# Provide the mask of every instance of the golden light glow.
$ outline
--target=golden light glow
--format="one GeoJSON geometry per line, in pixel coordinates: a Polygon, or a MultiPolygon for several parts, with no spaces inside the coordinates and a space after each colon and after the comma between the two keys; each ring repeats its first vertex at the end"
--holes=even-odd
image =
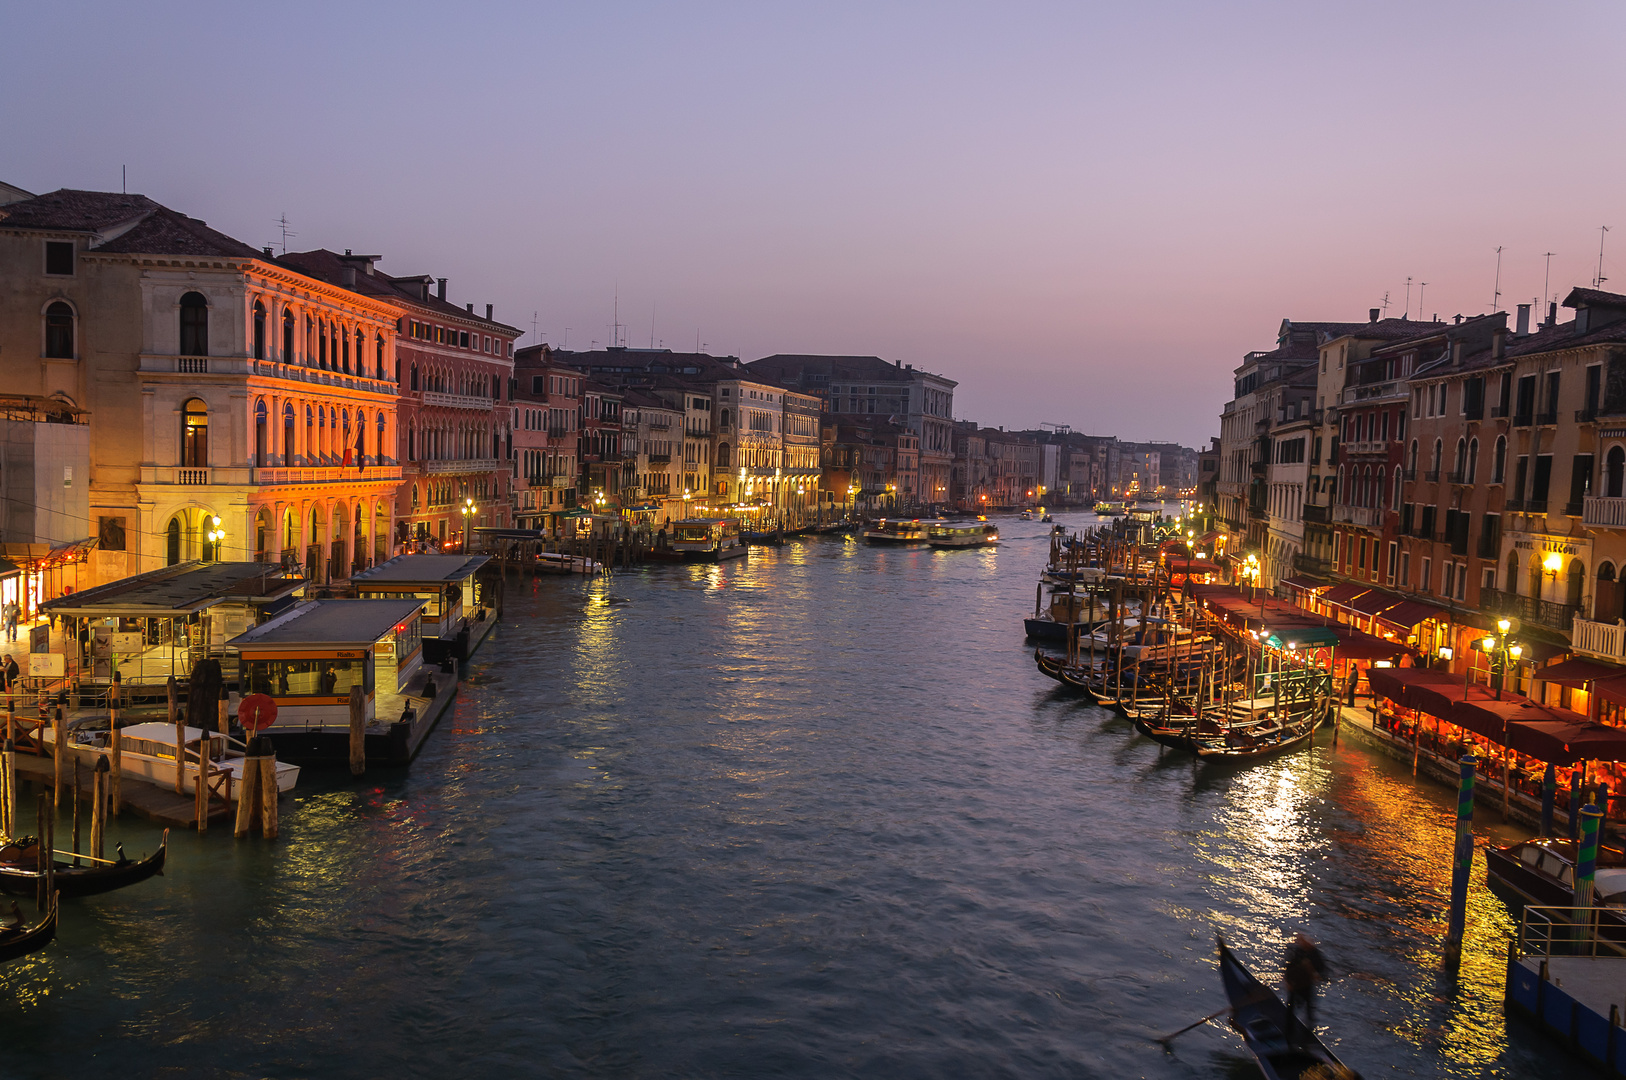
{"type": "Polygon", "coordinates": [[[1544,569],[1549,572],[1556,574],[1562,567],[1563,562],[1562,557],[1558,552],[1552,552],[1545,557],[1542,564],[1544,569]]]}
{"type": "Polygon", "coordinates": [[[1510,621],[1504,618],[1499,620],[1497,624],[1499,631],[1503,634],[1508,633],[1511,627],[1510,621]]]}
{"type": "Polygon", "coordinates": [[[1495,639],[1490,637],[1485,637],[1480,643],[1482,650],[1488,653],[1494,650],[1496,645],[1495,639]]]}

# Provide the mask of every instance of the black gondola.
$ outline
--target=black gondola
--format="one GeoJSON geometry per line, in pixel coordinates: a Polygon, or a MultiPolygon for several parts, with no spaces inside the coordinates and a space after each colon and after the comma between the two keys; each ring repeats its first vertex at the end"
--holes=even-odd
{"type": "Polygon", "coordinates": [[[54,940],[57,928],[59,906],[57,897],[53,896],[49,910],[44,918],[32,927],[0,927],[0,961],[9,961],[38,951],[54,940]]]}
{"type": "MultiPolygon", "coordinates": [[[[166,828],[159,848],[154,854],[139,860],[131,860],[123,856],[122,845],[118,846],[119,859],[111,861],[84,862],[76,867],[70,859],[54,861],[54,876],[57,891],[62,896],[71,898],[101,894],[140,882],[162,872],[166,860],[168,833],[166,828]]],[[[13,842],[0,849],[0,892],[15,896],[36,896],[40,877],[37,846],[13,842]]]]}
{"type": "Polygon", "coordinates": [[[1231,1024],[1241,1034],[1267,1080],[1297,1080],[1313,1073],[1331,1080],[1358,1080],[1358,1074],[1346,1066],[1322,1044],[1314,1032],[1295,1016],[1273,991],[1256,979],[1234,956],[1220,937],[1216,936],[1222,980],[1226,996],[1231,1006],[1231,1024]]]}

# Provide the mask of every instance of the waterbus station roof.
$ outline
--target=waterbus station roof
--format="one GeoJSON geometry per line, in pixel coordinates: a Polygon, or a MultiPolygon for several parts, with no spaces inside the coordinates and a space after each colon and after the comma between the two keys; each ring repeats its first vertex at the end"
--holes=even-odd
{"type": "Polygon", "coordinates": [[[301,603],[269,621],[230,640],[227,646],[251,652],[258,647],[274,647],[284,650],[294,647],[370,646],[421,610],[424,602],[416,599],[322,599],[301,603]]]}
{"type": "Polygon", "coordinates": [[[252,604],[267,604],[286,598],[307,584],[303,577],[289,575],[279,562],[212,562],[188,561],[73,593],[41,604],[41,610],[52,615],[104,617],[181,617],[231,599],[252,604]]]}
{"type": "Polygon", "coordinates": [[[431,583],[447,584],[460,582],[470,577],[482,566],[490,560],[490,556],[458,554],[446,555],[420,554],[402,554],[351,576],[350,581],[356,584],[374,584],[389,583],[408,584],[431,583]]]}

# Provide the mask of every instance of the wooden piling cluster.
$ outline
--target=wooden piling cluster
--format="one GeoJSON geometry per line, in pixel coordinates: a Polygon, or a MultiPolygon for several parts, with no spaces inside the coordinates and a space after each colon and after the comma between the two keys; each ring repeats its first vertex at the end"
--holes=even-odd
{"type": "Polygon", "coordinates": [[[266,839],[275,839],[278,834],[278,791],[276,777],[276,760],[269,741],[257,736],[248,743],[248,752],[244,759],[242,783],[238,796],[234,836],[240,838],[247,835],[257,824],[266,839]]]}

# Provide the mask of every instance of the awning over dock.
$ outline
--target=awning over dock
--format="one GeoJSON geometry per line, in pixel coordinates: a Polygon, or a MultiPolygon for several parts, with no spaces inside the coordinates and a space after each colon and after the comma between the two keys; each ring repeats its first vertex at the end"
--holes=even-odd
{"type": "Polygon", "coordinates": [[[87,589],[41,604],[41,608],[46,614],[96,618],[117,617],[176,617],[192,614],[230,599],[251,603],[267,603],[288,597],[306,584],[303,577],[289,575],[280,563],[189,561],[87,589]]]}
{"type": "Polygon", "coordinates": [[[458,554],[448,555],[407,554],[398,556],[351,576],[350,581],[357,584],[453,584],[465,581],[490,560],[490,556],[458,554]]]}

